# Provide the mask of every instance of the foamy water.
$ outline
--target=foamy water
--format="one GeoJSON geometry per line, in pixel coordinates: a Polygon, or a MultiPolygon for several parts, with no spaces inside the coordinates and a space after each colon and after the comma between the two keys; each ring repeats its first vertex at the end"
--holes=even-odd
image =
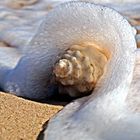
{"type": "MultiPolygon", "coordinates": [[[[70,1],[68,0],[7,0],[3,1],[0,1],[0,47],[6,46],[17,47],[21,50],[25,49],[27,45],[30,41],[37,31],[39,26],[47,14],[49,10],[50,10],[57,5],[63,2],[70,1]]],[[[140,0],[99,0],[101,1],[93,0],[80,0],[83,1],[88,1],[98,3],[105,5],[106,5],[115,9],[124,15],[131,23],[134,26],[139,30],[140,30],[140,0]]],[[[139,42],[140,37],[139,35],[136,37],[139,42]]]]}

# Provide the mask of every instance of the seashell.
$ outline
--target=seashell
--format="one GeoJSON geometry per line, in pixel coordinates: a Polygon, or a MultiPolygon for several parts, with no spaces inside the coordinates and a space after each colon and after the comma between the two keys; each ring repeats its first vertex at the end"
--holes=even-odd
{"type": "Polygon", "coordinates": [[[70,47],[62,57],[56,64],[54,68],[54,72],[56,81],[59,83],[59,93],[69,94],[70,96],[75,97],[82,96],[88,94],[93,90],[97,82],[101,76],[104,72],[104,67],[107,62],[107,57],[102,51],[97,48],[95,44],[91,44],[87,42],[81,45],[74,45],[70,47]]]}

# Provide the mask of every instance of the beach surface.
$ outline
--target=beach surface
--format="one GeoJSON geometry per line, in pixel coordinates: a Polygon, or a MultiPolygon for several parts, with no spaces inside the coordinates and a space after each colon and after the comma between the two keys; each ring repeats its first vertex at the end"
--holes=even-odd
{"type": "Polygon", "coordinates": [[[56,105],[58,106],[41,103],[39,103],[32,101],[31,101],[17,97],[16,96],[0,92],[0,140],[34,140],[38,137],[39,133],[42,129],[44,123],[48,120],[55,114],[60,110],[62,109],[62,106],[56,105]]]}

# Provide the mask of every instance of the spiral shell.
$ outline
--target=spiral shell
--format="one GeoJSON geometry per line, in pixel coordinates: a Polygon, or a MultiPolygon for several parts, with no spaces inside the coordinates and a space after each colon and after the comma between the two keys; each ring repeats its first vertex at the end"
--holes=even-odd
{"type": "Polygon", "coordinates": [[[87,94],[94,89],[96,83],[103,73],[104,71],[104,67],[107,61],[107,58],[104,53],[97,49],[95,44],[83,43],[85,44],[79,45],[74,45],[69,48],[59,61],[55,64],[54,71],[56,81],[59,83],[59,93],[68,94],[73,97],[82,96],[83,96],[87,94]]]}

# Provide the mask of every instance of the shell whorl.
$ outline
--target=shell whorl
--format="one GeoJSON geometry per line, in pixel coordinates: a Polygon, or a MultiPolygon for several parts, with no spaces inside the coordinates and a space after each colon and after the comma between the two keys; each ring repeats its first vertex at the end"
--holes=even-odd
{"type": "Polygon", "coordinates": [[[86,44],[80,45],[74,45],[69,48],[59,61],[55,64],[54,71],[56,81],[60,83],[62,85],[60,86],[59,87],[59,92],[62,93],[68,94],[73,97],[79,96],[83,96],[87,94],[94,89],[95,85],[100,77],[103,73],[104,71],[104,67],[107,61],[107,57],[101,52],[96,48],[94,44],[84,43],[86,44]]]}

